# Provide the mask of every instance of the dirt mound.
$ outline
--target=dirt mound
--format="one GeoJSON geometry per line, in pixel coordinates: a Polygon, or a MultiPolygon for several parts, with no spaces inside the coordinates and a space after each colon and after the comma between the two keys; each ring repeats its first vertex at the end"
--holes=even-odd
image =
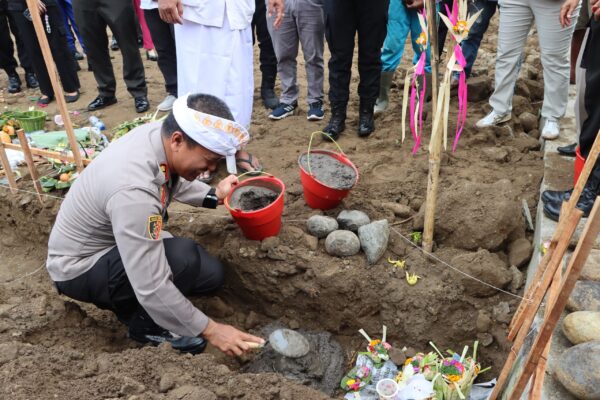
{"type": "Polygon", "coordinates": [[[493,184],[488,184],[477,182],[465,182],[454,185],[442,193],[438,202],[438,212],[436,216],[436,228],[435,232],[436,242],[449,246],[469,250],[486,249],[494,251],[503,247],[511,237],[519,237],[525,235],[525,222],[521,211],[522,207],[518,199],[518,193],[509,180],[501,180],[493,184]]]}
{"type": "MultiPolygon", "coordinates": [[[[452,259],[451,264],[464,272],[496,287],[503,288],[507,286],[512,280],[512,275],[504,261],[501,260],[499,256],[482,249],[475,253],[458,255],[452,259]]],[[[461,280],[466,293],[473,296],[480,297],[485,297],[492,296],[498,292],[495,289],[466,277],[461,280]]]]}

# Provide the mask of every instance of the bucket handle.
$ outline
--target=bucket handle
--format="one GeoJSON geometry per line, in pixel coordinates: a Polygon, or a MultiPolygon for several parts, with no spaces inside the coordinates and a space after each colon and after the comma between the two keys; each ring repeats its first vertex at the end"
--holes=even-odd
{"type": "MultiPolygon", "coordinates": [[[[246,172],[241,174],[237,176],[238,180],[238,182],[239,184],[239,179],[247,175],[254,174],[266,175],[270,177],[274,177],[275,176],[271,174],[263,171],[248,171],[246,172]]],[[[223,203],[227,206],[225,207],[231,208],[228,202],[227,201],[228,196],[226,196],[223,201],[223,203]]],[[[235,210],[239,210],[237,207],[235,210]]],[[[233,184],[234,187],[237,183],[235,184],[233,184]]]]}
{"type": "Polygon", "coordinates": [[[335,145],[338,149],[341,155],[345,155],[345,154],[337,142],[328,134],[324,132],[320,131],[316,131],[312,133],[309,142],[307,156],[307,162],[309,175],[313,175],[312,173],[310,161],[310,157],[313,140],[315,135],[320,134],[324,134],[328,136],[329,138],[335,145]]]}

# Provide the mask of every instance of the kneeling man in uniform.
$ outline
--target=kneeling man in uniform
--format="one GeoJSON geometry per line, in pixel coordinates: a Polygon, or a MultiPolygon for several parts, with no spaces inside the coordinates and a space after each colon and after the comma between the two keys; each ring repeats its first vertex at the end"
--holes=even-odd
{"type": "Polygon", "coordinates": [[[151,123],[137,128],[109,146],[87,167],[74,183],[62,204],[49,239],[47,269],[59,292],[71,298],[113,311],[121,322],[128,326],[129,338],[144,343],[158,344],[168,341],[175,348],[184,352],[198,353],[204,350],[207,342],[229,355],[240,355],[262,339],[211,319],[193,305],[185,296],[208,294],[222,286],[224,275],[222,263],[191,239],[172,236],[161,228],[168,218],[167,208],[172,200],[200,207],[217,208],[236,182],[235,153],[250,140],[247,131],[235,122],[227,105],[215,96],[196,94],[179,98],[164,122],[151,123]],[[202,173],[215,170],[221,158],[225,158],[230,175],[213,188],[195,179],[202,173]]]}

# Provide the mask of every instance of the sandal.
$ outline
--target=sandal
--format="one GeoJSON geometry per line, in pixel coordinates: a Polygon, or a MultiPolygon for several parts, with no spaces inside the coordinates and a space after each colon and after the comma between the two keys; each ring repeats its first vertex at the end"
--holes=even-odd
{"type": "Polygon", "coordinates": [[[212,172],[207,170],[203,174],[199,175],[196,179],[197,180],[204,183],[210,183],[214,178],[216,174],[216,172],[212,172]]]}
{"type": "Polygon", "coordinates": [[[246,174],[250,176],[255,176],[260,175],[263,171],[263,167],[260,165],[256,167],[253,166],[253,164],[254,158],[252,154],[248,153],[248,158],[236,158],[236,165],[239,171],[240,172],[246,174]],[[243,167],[241,164],[246,164],[250,165],[253,170],[249,170],[249,169],[243,167]]]}

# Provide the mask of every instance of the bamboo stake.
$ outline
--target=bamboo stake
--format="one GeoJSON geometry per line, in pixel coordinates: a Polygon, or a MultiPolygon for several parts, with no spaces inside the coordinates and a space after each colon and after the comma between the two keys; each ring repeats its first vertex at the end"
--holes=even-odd
{"type": "MultiPolygon", "coordinates": [[[[426,251],[431,252],[433,248],[433,241],[435,217],[435,212],[437,193],[439,184],[440,156],[442,145],[442,134],[435,135],[433,131],[431,136],[436,138],[429,156],[429,167],[425,214],[424,227],[422,246],[426,251]]],[[[437,34],[438,29],[437,25],[436,4],[435,0],[426,0],[427,13],[430,45],[430,60],[432,72],[432,116],[436,116],[438,92],[438,74],[439,58],[437,34]]],[[[437,128],[441,129],[442,124],[437,128]]]]}
{"type": "Polygon", "coordinates": [[[36,0],[26,0],[32,19],[34,27],[46,66],[55,96],[64,124],[67,134],[70,146],[74,156],[76,166],[78,171],[82,172],[84,167],[73,127],[67,107],[62,87],[58,81],[58,77],[53,57],[47,39],[38,8],[36,0]]]}
{"type": "Polygon", "coordinates": [[[564,256],[569,246],[571,237],[572,237],[583,214],[581,210],[576,209],[574,213],[568,214],[568,203],[564,203],[561,209],[561,214],[566,216],[561,218],[569,221],[564,222],[565,228],[558,240],[552,259],[546,264],[545,273],[541,279],[532,284],[532,302],[527,304],[522,314],[519,325],[515,325],[508,335],[508,340],[513,341],[518,331],[522,329],[528,331],[534,319],[541,302],[551,284],[556,271],[560,266],[564,256]]]}
{"type": "MultiPolygon", "coordinates": [[[[32,147],[29,147],[31,154],[37,156],[60,160],[66,162],[75,163],[75,158],[72,156],[58,152],[45,150],[32,147]]],[[[5,148],[23,152],[23,148],[19,145],[13,144],[4,144],[5,148]]],[[[82,158],[82,163],[87,166],[91,163],[92,159],[82,158]]]]}
{"type": "Polygon", "coordinates": [[[5,148],[6,144],[1,142],[0,143],[0,160],[4,169],[12,195],[16,195],[18,191],[16,181],[6,153],[5,148]]]}
{"type": "Polygon", "coordinates": [[[24,157],[28,167],[38,199],[42,204],[44,203],[42,195],[43,191],[41,185],[39,181],[39,175],[36,167],[33,160],[32,154],[30,150],[29,144],[23,130],[19,129],[17,133],[24,155],[24,157]]]}
{"type": "Polygon", "coordinates": [[[543,323],[539,334],[536,339],[524,365],[523,373],[521,373],[512,393],[508,398],[520,398],[536,366],[557,324],[588,257],[591,250],[600,231],[600,200],[596,197],[596,201],[586,224],[580,240],[574,252],[567,269],[567,274],[560,287],[560,293],[548,316],[543,323]]]}
{"type": "MultiPolygon", "coordinates": [[[[545,348],[534,374],[529,399],[532,400],[541,400],[541,396],[544,382],[548,356],[551,348],[551,339],[545,348]]],[[[556,300],[558,295],[558,290],[560,286],[562,278],[562,268],[558,268],[554,275],[550,289],[549,296],[545,312],[545,318],[548,318],[550,311],[556,300]]]]}
{"type": "MultiPolygon", "coordinates": [[[[533,311],[524,314],[525,318],[523,327],[519,330],[516,338],[498,379],[497,383],[490,397],[490,400],[495,400],[499,395],[508,378],[518,354],[529,333],[529,329],[524,326],[530,326],[546,292],[536,292],[536,297],[532,299],[534,305],[528,309],[533,311]]],[[[568,245],[572,236],[575,231],[582,214],[581,210],[576,210],[567,217],[568,221],[567,227],[560,239],[561,244],[566,243],[568,245]]],[[[554,257],[558,257],[557,253],[554,257]]],[[[562,256],[559,257],[562,261],[562,256]]]]}
{"type": "Polygon", "coordinates": [[[550,247],[540,263],[530,286],[528,287],[524,296],[525,300],[521,302],[509,326],[510,331],[517,329],[522,325],[523,319],[523,313],[527,307],[532,297],[533,291],[533,285],[541,279],[545,271],[549,261],[553,256],[554,251],[556,247],[556,242],[561,233],[564,228],[564,224],[568,215],[574,208],[595,165],[600,153],[600,131],[599,131],[593,144],[576,185],[575,185],[569,201],[567,210],[562,209],[560,220],[551,240],[550,247]]]}

